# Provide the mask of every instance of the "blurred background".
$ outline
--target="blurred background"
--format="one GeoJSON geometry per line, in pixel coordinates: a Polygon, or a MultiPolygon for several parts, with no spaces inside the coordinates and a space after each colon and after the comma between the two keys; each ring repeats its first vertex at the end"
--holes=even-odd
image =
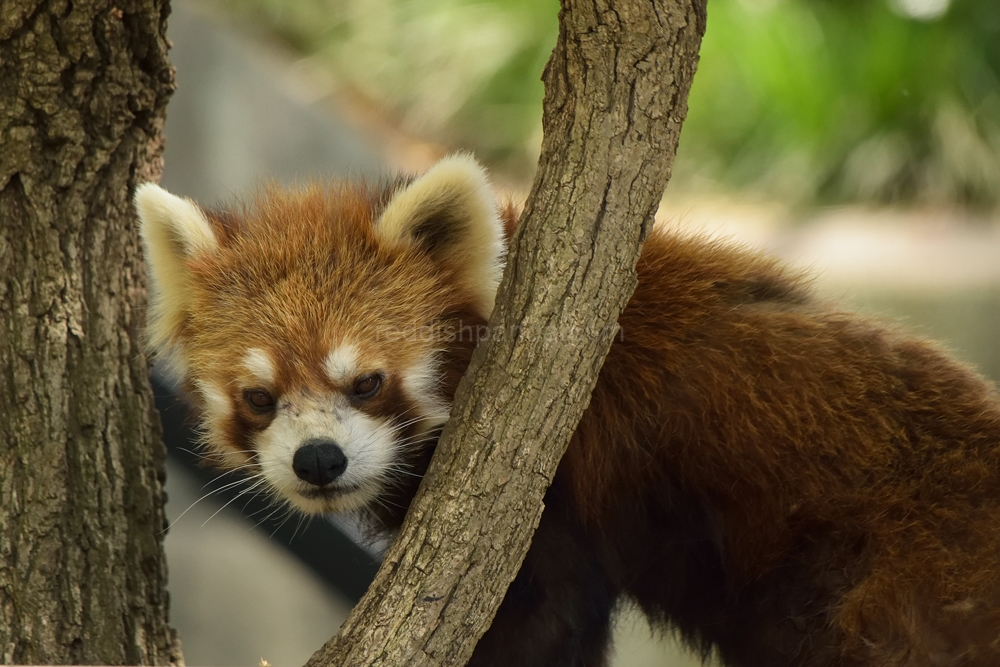
{"type": "MultiPolygon", "coordinates": [[[[1000,4],[995,0],[709,0],[709,21],[672,179],[658,216],[662,225],[728,237],[769,250],[812,272],[823,295],[939,340],[994,380],[1000,377],[1000,4]]],[[[265,180],[293,183],[315,178],[374,175],[394,170],[421,171],[452,150],[471,150],[491,167],[497,185],[518,196],[529,188],[541,138],[541,72],[556,38],[558,2],[551,0],[176,0],[169,28],[179,88],[168,110],[165,188],[207,204],[225,200],[265,180]]],[[[314,520],[308,526],[255,504],[236,479],[215,480],[194,465],[181,408],[158,386],[170,454],[168,511],[174,523],[167,537],[173,616],[191,665],[255,665],[262,656],[276,667],[299,665],[335,631],[376,567],[379,546],[355,546],[351,526],[314,520]]],[[[623,608],[616,636],[615,667],[680,666],[699,662],[623,608]]]]}

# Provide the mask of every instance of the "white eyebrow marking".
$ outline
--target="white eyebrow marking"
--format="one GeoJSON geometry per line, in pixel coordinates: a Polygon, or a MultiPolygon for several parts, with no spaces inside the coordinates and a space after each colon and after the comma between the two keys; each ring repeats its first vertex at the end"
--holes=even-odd
{"type": "Polygon", "coordinates": [[[269,354],[263,350],[258,348],[251,348],[247,352],[244,358],[243,363],[244,367],[252,373],[257,379],[266,384],[273,384],[275,380],[276,372],[273,362],[269,354]]]}
{"type": "Polygon", "coordinates": [[[358,371],[357,367],[358,361],[358,351],[355,345],[347,343],[335,348],[328,355],[325,362],[325,369],[330,378],[335,382],[343,382],[353,377],[358,371]]]}
{"type": "Polygon", "coordinates": [[[440,382],[441,373],[438,360],[429,357],[402,372],[402,383],[404,391],[417,405],[419,416],[427,422],[422,426],[428,430],[441,425],[449,418],[450,406],[440,398],[437,392],[440,382]]]}
{"type": "Polygon", "coordinates": [[[213,427],[218,427],[229,415],[231,411],[231,407],[229,398],[223,390],[216,385],[212,383],[200,380],[195,380],[195,384],[204,401],[204,405],[206,421],[213,427]]]}

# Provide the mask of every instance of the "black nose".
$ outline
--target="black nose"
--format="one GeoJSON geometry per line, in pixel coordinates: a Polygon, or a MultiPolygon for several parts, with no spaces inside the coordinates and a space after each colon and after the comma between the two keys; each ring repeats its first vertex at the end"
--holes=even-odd
{"type": "Polygon", "coordinates": [[[333,481],[343,473],[347,466],[347,460],[341,448],[334,441],[321,439],[311,439],[298,448],[293,458],[293,469],[296,475],[304,481],[317,486],[321,486],[333,481]]]}

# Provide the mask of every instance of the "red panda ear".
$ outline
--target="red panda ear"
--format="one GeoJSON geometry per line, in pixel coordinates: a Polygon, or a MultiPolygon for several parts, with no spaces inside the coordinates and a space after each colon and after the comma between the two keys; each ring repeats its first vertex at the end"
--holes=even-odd
{"type": "Polygon", "coordinates": [[[149,345],[157,355],[165,360],[175,374],[184,376],[177,339],[191,300],[190,274],[186,264],[187,259],[195,254],[215,252],[220,246],[211,225],[200,208],[191,201],[172,195],[153,183],[144,183],[136,189],[134,201],[140,222],[140,227],[150,279],[151,294],[147,327],[149,345]]]}
{"type": "Polygon", "coordinates": [[[438,261],[449,266],[462,286],[476,296],[479,313],[488,318],[492,310],[502,271],[504,250],[503,232],[494,194],[485,171],[470,155],[454,155],[444,159],[393,197],[376,225],[376,234],[382,242],[413,244],[425,250],[438,261]]]}

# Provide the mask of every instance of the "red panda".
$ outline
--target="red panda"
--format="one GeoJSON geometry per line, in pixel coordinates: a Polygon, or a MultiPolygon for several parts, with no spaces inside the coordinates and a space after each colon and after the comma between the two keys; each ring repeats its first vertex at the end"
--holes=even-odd
{"type": "MultiPolygon", "coordinates": [[[[588,407],[557,471],[530,551],[470,665],[595,667],[607,664],[610,624],[619,601],[632,600],[653,620],[729,666],[1000,666],[1000,399],[991,385],[929,344],[823,304],[812,295],[807,280],[770,259],[722,243],[656,230],[637,264],[639,280],[588,407]]],[[[151,279],[148,335],[151,349],[185,387],[201,413],[205,447],[220,468],[243,468],[278,498],[307,513],[356,512],[384,531],[398,527],[431,456],[458,383],[491,313],[515,212],[497,203],[484,170],[470,157],[454,155],[417,178],[262,191],[245,204],[210,211],[146,183],[135,196],[151,279]]]]}

